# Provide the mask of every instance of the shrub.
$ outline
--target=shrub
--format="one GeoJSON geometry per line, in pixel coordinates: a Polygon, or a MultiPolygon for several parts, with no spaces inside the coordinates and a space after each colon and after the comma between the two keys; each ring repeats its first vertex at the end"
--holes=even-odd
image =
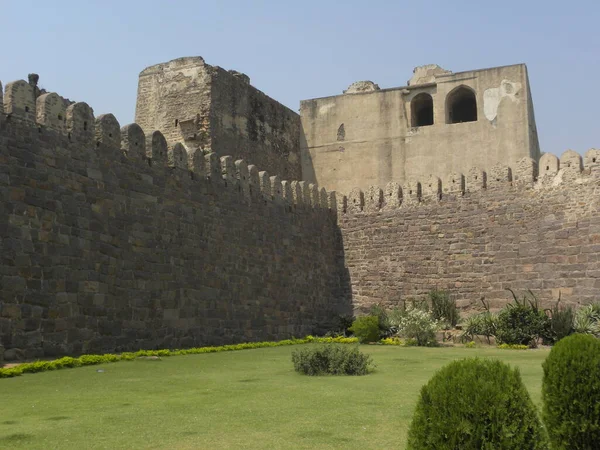
{"type": "Polygon", "coordinates": [[[465,344],[465,348],[474,348],[476,347],[476,343],[474,341],[470,341],[465,344]]]}
{"type": "Polygon", "coordinates": [[[435,335],[437,328],[437,322],[431,318],[429,312],[416,308],[411,305],[407,307],[405,316],[400,321],[398,329],[398,334],[402,337],[416,340],[418,346],[430,346],[436,344],[435,335]]]}
{"type": "Polygon", "coordinates": [[[379,304],[376,304],[370,307],[369,316],[374,316],[378,318],[379,334],[380,337],[390,337],[396,332],[396,328],[392,324],[389,317],[388,313],[383,306],[379,304]]]}
{"type": "Polygon", "coordinates": [[[431,302],[431,312],[432,318],[440,322],[445,322],[452,327],[455,327],[460,318],[459,311],[456,305],[456,301],[451,299],[447,291],[439,290],[434,290],[429,293],[429,297],[431,302]]]}
{"type": "Polygon", "coordinates": [[[591,335],[574,334],[563,339],[552,348],[543,366],[542,396],[544,405],[543,417],[554,449],[597,449],[600,442],[600,341],[591,335]]]}
{"type": "Polygon", "coordinates": [[[432,378],[422,389],[408,434],[408,450],[435,450],[456,449],[466,450],[493,449],[513,450],[547,449],[546,441],[533,404],[522,382],[518,369],[513,369],[500,361],[473,359],[467,359],[450,363],[435,374],[432,378]]]}
{"type": "Polygon", "coordinates": [[[350,348],[338,345],[323,345],[294,351],[292,354],[292,360],[295,370],[300,373],[313,376],[322,375],[366,375],[370,371],[372,363],[371,357],[360,352],[356,346],[350,348]]]}
{"type": "Polygon", "coordinates": [[[357,318],[350,327],[350,331],[358,338],[361,343],[375,342],[379,340],[380,336],[379,319],[377,316],[363,316],[357,318]]]}
{"type": "Polygon", "coordinates": [[[543,310],[539,309],[537,303],[535,296],[530,292],[531,299],[525,297],[520,302],[512,290],[515,303],[509,304],[501,310],[497,317],[495,337],[499,343],[528,345],[532,346],[536,346],[539,338],[547,334],[547,331],[550,327],[550,320],[543,310]]]}

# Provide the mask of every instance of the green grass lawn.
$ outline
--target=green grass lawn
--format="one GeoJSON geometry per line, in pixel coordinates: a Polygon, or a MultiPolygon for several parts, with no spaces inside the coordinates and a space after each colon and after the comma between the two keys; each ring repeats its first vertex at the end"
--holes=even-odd
{"type": "Polygon", "coordinates": [[[301,345],[208,354],[167,357],[159,361],[140,360],[25,375],[0,381],[0,449],[124,449],[139,448],[162,449],[404,449],[407,431],[420,388],[439,368],[451,360],[474,356],[496,358],[518,367],[534,402],[540,407],[542,370],[541,363],[548,354],[547,350],[500,350],[492,348],[408,348],[385,346],[361,346],[361,350],[371,354],[377,367],[375,373],[360,377],[307,377],[293,372],[290,353],[301,345]]]}

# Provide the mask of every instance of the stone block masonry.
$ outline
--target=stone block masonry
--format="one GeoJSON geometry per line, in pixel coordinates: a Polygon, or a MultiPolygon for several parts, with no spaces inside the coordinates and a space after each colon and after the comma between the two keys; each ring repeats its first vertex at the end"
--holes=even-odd
{"type": "Polygon", "coordinates": [[[343,250],[335,212],[335,196],[306,183],[283,181],[239,160],[199,152],[189,153],[179,144],[168,147],[160,131],[145,135],[136,123],[122,128],[111,114],[94,117],[92,109],[83,102],[67,106],[39,96],[37,115],[25,84],[8,84],[4,102],[10,114],[0,113],[0,254],[0,343],[12,357],[34,358],[70,354],[111,352],[150,348],[169,348],[279,339],[327,331],[338,316],[351,310],[343,281],[343,250]],[[312,190],[323,194],[311,197],[312,190]]]}
{"type": "Polygon", "coordinates": [[[576,305],[599,301],[600,286],[600,151],[592,149],[585,154],[584,165],[581,156],[572,151],[565,152],[560,159],[548,153],[541,158],[539,175],[534,161],[525,157],[513,168],[498,164],[488,171],[473,169],[466,176],[455,172],[443,181],[433,176],[423,181],[406,182],[403,186],[392,182],[383,189],[372,187],[365,191],[355,190],[347,197],[340,197],[339,222],[344,239],[346,261],[352,282],[352,295],[355,308],[362,312],[377,302],[392,306],[402,299],[422,298],[433,288],[449,290],[462,307],[482,308],[482,297],[496,309],[513,298],[507,288],[523,293],[530,289],[547,305],[561,296],[563,303],[576,305]]]}

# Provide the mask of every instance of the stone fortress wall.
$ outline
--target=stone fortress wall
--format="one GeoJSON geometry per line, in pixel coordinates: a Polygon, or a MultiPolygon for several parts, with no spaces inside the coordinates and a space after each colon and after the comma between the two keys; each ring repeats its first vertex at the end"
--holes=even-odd
{"type": "Polygon", "coordinates": [[[513,298],[509,288],[521,295],[530,290],[547,306],[560,299],[565,304],[580,305],[598,301],[600,286],[600,150],[590,149],[583,158],[571,149],[558,158],[551,154],[544,154],[537,165],[535,160],[525,157],[511,167],[498,163],[486,171],[474,167],[465,174],[453,173],[442,179],[434,176],[401,184],[390,182],[383,189],[373,186],[365,190],[355,189],[346,197],[338,195],[339,224],[344,238],[345,256],[350,275],[354,309],[365,311],[374,304],[381,303],[389,307],[397,305],[400,300],[425,297],[431,289],[447,289],[460,306],[471,309],[483,308],[482,298],[493,308],[500,308],[513,298]]]}
{"type": "Polygon", "coordinates": [[[121,128],[112,114],[95,115],[87,103],[66,103],[54,92],[36,97],[35,87],[23,80],[7,84],[3,102],[0,97],[0,219],[0,293],[0,347],[5,346],[7,359],[156,348],[180,347],[287,338],[328,330],[336,316],[351,311],[344,281],[343,250],[335,212],[335,195],[303,181],[286,181],[230,156],[187,151],[179,142],[171,146],[159,131],[145,133],[137,123],[121,128]]]}
{"type": "MultiPolygon", "coordinates": [[[[223,111],[236,98],[242,106],[254,88],[231,91],[232,78],[249,87],[243,74],[205,68],[202,59],[184,58],[168,63],[171,74],[178,104],[174,110],[141,102],[157,79],[141,76],[137,110],[139,117],[160,117],[179,109],[178,126],[155,132],[149,122],[121,127],[110,113],[96,117],[90,107],[38,89],[34,80],[9,83],[0,104],[0,254],[0,360],[5,346],[7,359],[164,347],[181,347],[299,336],[326,331],[340,314],[364,311],[376,302],[393,306],[401,299],[425,296],[432,288],[447,289],[462,307],[479,307],[482,296],[497,308],[511,298],[506,289],[531,290],[546,301],[561,298],[565,303],[582,304],[597,300],[600,287],[600,150],[589,150],[583,158],[571,150],[558,158],[546,153],[540,158],[527,79],[522,77],[519,100],[503,98],[516,92],[502,85],[486,97],[497,97],[497,114],[516,106],[522,117],[511,125],[530,146],[520,147],[508,138],[503,148],[522,148],[524,154],[503,153],[497,141],[481,141],[478,153],[492,157],[470,161],[478,167],[453,170],[438,157],[440,172],[420,170],[425,175],[395,176],[393,170],[381,185],[368,178],[342,196],[310,182],[310,172],[300,181],[285,181],[278,170],[294,170],[290,153],[277,153],[266,143],[270,119],[256,119],[264,124],[265,145],[253,141],[246,120],[223,111]],[[216,152],[221,129],[233,137],[246,123],[246,131],[227,142],[233,156],[216,152]],[[259,158],[263,148],[270,174],[239,157],[259,158]],[[207,120],[196,110],[205,99],[207,120]],[[209,80],[200,84],[188,80],[207,74],[209,80]],[[210,87],[194,97],[192,87],[210,87]]],[[[449,74],[429,66],[415,72],[412,85],[425,90],[449,74]]],[[[380,100],[370,83],[356,84],[348,98],[380,100]]],[[[337,128],[341,140],[349,139],[353,128],[337,128]]],[[[377,160],[378,150],[366,155],[364,167],[377,160]]],[[[360,152],[352,164],[359,172],[363,166],[360,152]]],[[[524,66],[510,66],[508,70],[525,75],[524,66]]],[[[154,101],[166,102],[162,85],[154,101]]],[[[472,126],[473,122],[447,125],[458,128],[472,126]]],[[[485,120],[489,123],[492,111],[484,107],[485,120]]],[[[274,121],[283,117],[273,108],[274,121]]],[[[434,124],[440,113],[433,110],[434,124]]]]}

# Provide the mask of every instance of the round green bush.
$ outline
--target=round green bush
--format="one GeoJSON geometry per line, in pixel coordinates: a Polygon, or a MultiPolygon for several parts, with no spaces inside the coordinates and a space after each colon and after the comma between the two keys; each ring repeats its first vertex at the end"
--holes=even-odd
{"type": "Polygon", "coordinates": [[[543,418],[554,449],[568,449],[579,450],[600,448],[600,341],[591,335],[575,334],[560,340],[552,349],[543,366],[543,379],[542,392],[544,405],[543,418]]]}
{"type": "Polygon", "coordinates": [[[498,343],[529,345],[535,346],[538,339],[549,326],[549,319],[543,311],[524,303],[522,304],[517,303],[507,305],[498,315],[496,321],[496,332],[495,336],[498,343]]]}
{"type": "Polygon", "coordinates": [[[361,343],[376,342],[380,340],[380,334],[379,317],[372,315],[370,316],[362,316],[357,318],[349,329],[359,340],[361,343]]]}
{"type": "Polygon", "coordinates": [[[474,358],[452,362],[438,371],[422,389],[408,434],[408,450],[457,450],[474,450],[487,449],[520,450],[547,449],[547,442],[535,408],[521,380],[519,371],[500,361],[482,360],[474,358]]]}

